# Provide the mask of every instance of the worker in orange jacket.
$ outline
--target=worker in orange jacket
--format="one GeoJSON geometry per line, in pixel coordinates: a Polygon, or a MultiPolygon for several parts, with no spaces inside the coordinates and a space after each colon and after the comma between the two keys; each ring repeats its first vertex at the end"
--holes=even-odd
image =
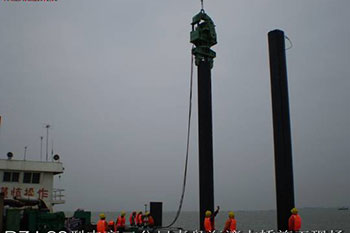
{"type": "Polygon", "coordinates": [[[135,226],[136,224],[136,211],[133,211],[132,214],[130,214],[129,220],[130,226],[135,226]]]}
{"type": "Polygon", "coordinates": [[[110,220],[108,223],[109,232],[110,231],[114,231],[115,233],[115,225],[113,220],[110,220]]]}
{"type": "Polygon", "coordinates": [[[292,215],[290,217],[288,221],[288,230],[291,231],[296,232],[294,231],[299,231],[301,227],[301,218],[298,214],[298,209],[294,208],[291,211],[292,215]]]}
{"type": "Polygon", "coordinates": [[[141,210],[136,216],[137,227],[138,226],[140,227],[143,226],[143,215],[141,210]]]}
{"type": "Polygon", "coordinates": [[[218,205],[216,210],[213,215],[212,212],[209,210],[208,209],[205,213],[204,225],[204,228],[206,232],[213,232],[215,229],[215,218],[219,211],[220,207],[218,205]]]}
{"type": "Polygon", "coordinates": [[[234,212],[230,211],[228,215],[229,217],[226,222],[225,225],[223,232],[225,233],[226,232],[232,232],[236,231],[236,223],[237,225],[235,217],[234,212]]]}
{"type": "Polygon", "coordinates": [[[138,221],[138,217],[139,213],[136,213],[135,218],[135,225],[138,226],[139,222],[138,221]]]}
{"type": "Polygon", "coordinates": [[[154,220],[150,213],[151,212],[146,212],[145,215],[145,221],[144,219],[146,226],[147,226],[151,228],[153,228],[155,223],[154,224],[154,220]]]}
{"type": "Polygon", "coordinates": [[[108,225],[105,219],[105,215],[106,214],[102,213],[99,215],[100,219],[97,223],[97,232],[100,233],[107,233],[108,227],[108,225]]]}
{"type": "Polygon", "coordinates": [[[121,211],[121,216],[118,217],[116,223],[116,230],[117,232],[122,233],[125,231],[125,221],[126,223],[125,216],[126,215],[125,211],[121,211]]]}

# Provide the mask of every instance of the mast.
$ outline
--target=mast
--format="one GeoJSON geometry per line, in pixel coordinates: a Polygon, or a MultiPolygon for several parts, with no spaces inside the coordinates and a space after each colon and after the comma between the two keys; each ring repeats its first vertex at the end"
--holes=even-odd
{"type": "Polygon", "coordinates": [[[49,136],[49,128],[52,127],[48,124],[45,126],[46,130],[46,161],[48,161],[48,150],[49,136]]]}
{"type": "Polygon", "coordinates": [[[42,151],[43,147],[42,149],[43,141],[43,136],[40,136],[40,161],[42,161],[42,151]]]}

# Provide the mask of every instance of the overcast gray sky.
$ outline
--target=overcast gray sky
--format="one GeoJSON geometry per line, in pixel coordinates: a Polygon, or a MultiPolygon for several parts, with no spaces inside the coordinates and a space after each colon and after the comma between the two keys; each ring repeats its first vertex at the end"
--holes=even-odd
{"type": "MultiPolygon", "coordinates": [[[[176,210],[181,190],[185,150],[189,89],[190,55],[189,31],[191,19],[200,9],[200,0],[104,0],[57,0],[57,2],[0,2],[0,114],[3,118],[0,139],[0,156],[5,158],[8,151],[14,152],[16,158],[23,158],[24,146],[29,145],[28,158],[39,159],[40,136],[45,134],[44,123],[51,123],[55,154],[60,153],[66,172],[55,185],[66,189],[66,203],[58,209],[71,210],[78,208],[98,210],[142,209],[144,203],[152,200],[163,201],[165,210],[176,210]]],[[[217,52],[213,72],[213,99],[215,202],[225,209],[275,209],[275,197],[272,123],[267,38],[268,31],[278,28],[284,30],[293,43],[293,48],[287,52],[293,146],[296,203],[298,207],[311,206],[338,206],[349,205],[350,188],[349,173],[350,129],[349,125],[350,53],[349,0],[295,0],[291,1],[265,0],[223,0],[219,1],[205,0],[205,9],[217,25],[218,45],[213,48],[217,52]]],[[[197,92],[195,87],[188,183],[184,206],[184,210],[198,210],[197,92]]]]}

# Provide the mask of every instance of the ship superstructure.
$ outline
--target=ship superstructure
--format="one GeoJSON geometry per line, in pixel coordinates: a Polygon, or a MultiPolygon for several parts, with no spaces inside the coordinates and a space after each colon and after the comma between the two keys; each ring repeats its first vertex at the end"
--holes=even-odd
{"type": "Polygon", "coordinates": [[[0,192],[4,194],[4,199],[10,201],[29,201],[42,200],[50,211],[52,211],[54,205],[59,204],[64,204],[65,202],[63,193],[64,189],[54,189],[54,176],[62,174],[64,170],[63,164],[59,160],[58,154],[53,161],[39,161],[17,160],[13,159],[11,155],[6,159],[0,159],[0,192]]]}

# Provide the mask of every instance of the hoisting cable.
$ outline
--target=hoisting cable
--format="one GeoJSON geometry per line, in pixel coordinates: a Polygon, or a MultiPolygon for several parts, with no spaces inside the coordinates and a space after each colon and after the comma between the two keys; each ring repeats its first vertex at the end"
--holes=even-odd
{"type": "Polygon", "coordinates": [[[189,101],[188,118],[187,137],[186,154],[185,159],[184,176],[182,190],[181,196],[178,209],[174,219],[169,225],[165,226],[165,228],[169,228],[175,224],[179,217],[181,212],[183,203],[186,186],[187,177],[188,163],[189,152],[190,140],[191,121],[192,111],[192,102],[193,82],[193,75],[194,57],[191,50],[191,60],[190,89],[189,101]]]}

